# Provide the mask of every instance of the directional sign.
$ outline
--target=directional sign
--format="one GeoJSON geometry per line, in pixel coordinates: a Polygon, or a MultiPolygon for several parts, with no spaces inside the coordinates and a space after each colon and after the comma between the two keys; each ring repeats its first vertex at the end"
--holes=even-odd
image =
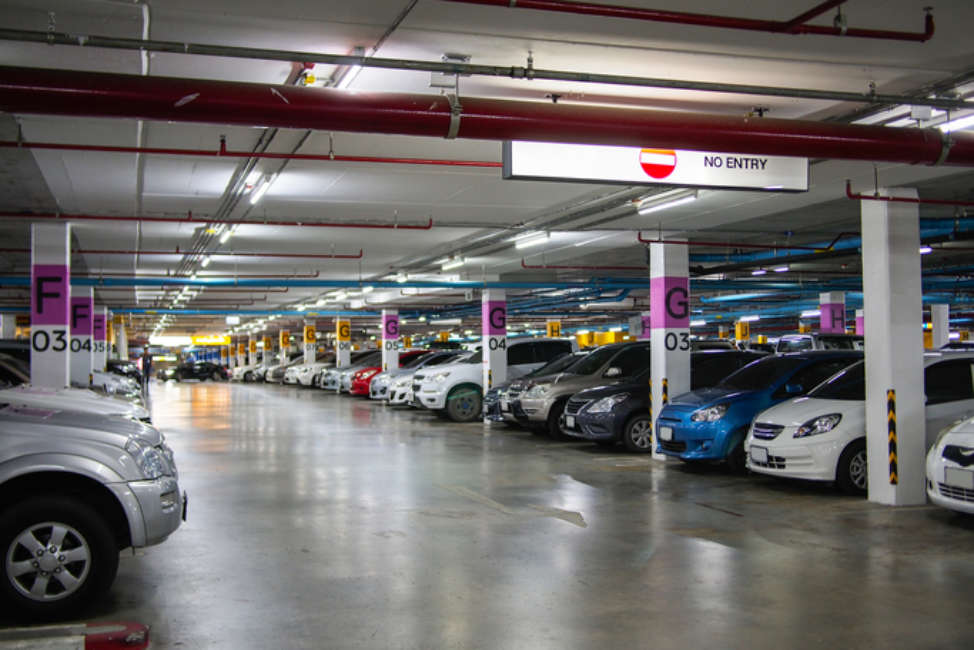
{"type": "Polygon", "coordinates": [[[644,172],[652,178],[659,180],[666,178],[676,169],[677,161],[677,153],[671,149],[642,149],[639,154],[639,163],[644,172]]]}

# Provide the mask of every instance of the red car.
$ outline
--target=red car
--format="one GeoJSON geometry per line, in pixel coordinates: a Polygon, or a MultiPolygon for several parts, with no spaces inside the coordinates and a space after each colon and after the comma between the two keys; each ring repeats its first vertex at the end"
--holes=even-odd
{"type": "MultiPolygon", "coordinates": [[[[350,392],[352,395],[369,396],[370,390],[370,385],[373,378],[382,371],[381,366],[374,366],[361,369],[353,375],[350,392]]],[[[400,367],[409,361],[421,356],[429,353],[429,350],[412,350],[399,352],[399,361],[400,367]]]]}

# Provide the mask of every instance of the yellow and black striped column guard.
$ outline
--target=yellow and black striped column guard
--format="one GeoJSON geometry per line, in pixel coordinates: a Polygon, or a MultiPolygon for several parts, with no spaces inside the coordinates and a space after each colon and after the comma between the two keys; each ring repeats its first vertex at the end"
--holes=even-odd
{"type": "Polygon", "coordinates": [[[888,432],[889,468],[889,481],[891,485],[898,485],[898,480],[897,442],[896,419],[896,398],[894,389],[887,390],[888,432]]]}
{"type": "Polygon", "coordinates": [[[653,408],[652,385],[652,380],[651,377],[648,381],[648,409],[650,425],[650,434],[652,435],[654,430],[653,423],[653,408]]]}
{"type": "Polygon", "coordinates": [[[668,379],[663,377],[662,382],[662,402],[664,406],[668,403],[668,379]]]}

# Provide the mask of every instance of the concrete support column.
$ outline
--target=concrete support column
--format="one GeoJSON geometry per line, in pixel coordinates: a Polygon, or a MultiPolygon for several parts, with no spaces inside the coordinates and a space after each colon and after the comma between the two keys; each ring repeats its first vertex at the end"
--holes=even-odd
{"type": "Polygon", "coordinates": [[[933,350],[938,350],[949,341],[949,304],[931,304],[932,346],[933,350]]]}
{"type": "Polygon", "coordinates": [[[253,365],[257,363],[258,342],[253,333],[248,336],[248,352],[247,365],[253,365]]]}
{"type": "Polygon", "coordinates": [[[864,335],[865,331],[864,318],[864,309],[857,309],[855,317],[855,335],[864,335]]]}
{"type": "Polygon", "coordinates": [[[220,363],[229,369],[232,368],[232,356],[230,353],[230,346],[220,346],[220,363]]]}
{"type": "Polygon", "coordinates": [[[629,318],[629,334],[639,340],[649,340],[651,337],[651,321],[652,323],[651,312],[647,311],[635,316],[629,318]]]}
{"type": "Polygon", "coordinates": [[[0,314],[0,339],[12,339],[15,337],[16,325],[16,315],[12,313],[0,314]]]}
{"type": "Polygon", "coordinates": [[[70,317],[71,325],[71,371],[70,375],[71,383],[86,386],[91,384],[93,364],[92,337],[93,329],[93,290],[90,286],[73,289],[71,299],[71,313],[70,317]]]}
{"type": "Polygon", "coordinates": [[[35,224],[31,226],[32,265],[31,276],[31,384],[38,387],[63,388],[70,384],[70,362],[69,358],[70,342],[69,321],[70,303],[70,225],[65,223],[50,224],[35,224]]]}
{"type": "Polygon", "coordinates": [[[108,314],[107,307],[103,306],[97,306],[94,311],[92,329],[93,367],[95,370],[102,371],[106,370],[108,355],[110,344],[107,325],[108,319],[108,314]]]}
{"type": "Polygon", "coordinates": [[[342,368],[351,365],[350,358],[351,346],[351,331],[350,320],[346,319],[336,319],[336,368],[342,368]]]}
{"type": "Polygon", "coordinates": [[[394,370],[399,368],[399,353],[400,349],[399,338],[399,319],[398,310],[390,309],[383,309],[381,313],[382,329],[382,367],[383,371],[394,370]]]}
{"type": "Polygon", "coordinates": [[[845,292],[826,292],[820,294],[820,333],[845,333],[845,292]]]}
{"type": "MultiPolygon", "coordinates": [[[[925,429],[922,327],[922,298],[918,210],[917,204],[868,201],[861,202],[863,278],[866,370],[866,424],[869,501],[891,505],[916,505],[925,503],[925,429]]],[[[916,189],[877,189],[883,195],[917,199],[916,189]]]]}
{"type": "Polygon", "coordinates": [[[502,289],[485,289],[482,293],[482,328],[483,386],[484,392],[488,391],[494,386],[507,382],[506,301],[506,292],[502,289]]]}
{"type": "Polygon", "coordinates": [[[128,360],[129,358],[127,333],[127,329],[124,321],[124,317],[120,316],[113,317],[115,341],[115,349],[117,357],[124,360],[128,360]]]}
{"type": "MultiPolygon", "coordinates": [[[[655,420],[672,395],[680,394],[690,390],[690,329],[688,247],[659,244],[650,244],[651,369],[650,373],[652,416],[655,420]]],[[[666,458],[657,452],[655,443],[652,455],[661,459],[666,458]]],[[[659,427],[654,425],[654,431],[659,432],[659,427]]]]}
{"type": "Polygon", "coordinates": [[[269,333],[265,332],[262,341],[263,346],[262,361],[262,365],[265,369],[271,366],[275,357],[274,352],[274,343],[273,338],[269,333]]]}
{"type": "Polygon", "coordinates": [[[246,365],[246,344],[242,338],[237,341],[236,358],[236,365],[241,367],[246,365]]]}

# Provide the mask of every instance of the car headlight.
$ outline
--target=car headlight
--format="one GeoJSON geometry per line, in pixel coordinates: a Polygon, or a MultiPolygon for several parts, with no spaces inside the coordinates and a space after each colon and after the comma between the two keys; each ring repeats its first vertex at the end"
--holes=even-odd
{"type": "Polygon", "coordinates": [[[451,373],[450,371],[441,372],[436,374],[431,377],[432,381],[439,382],[445,381],[449,377],[451,373]]]}
{"type": "Polygon", "coordinates": [[[690,420],[694,422],[712,422],[717,421],[724,417],[728,409],[728,404],[719,404],[714,406],[698,410],[692,413],[690,420]]]}
{"type": "Polygon", "coordinates": [[[550,390],[550,384],[536,384],[529,388],[524,394],[524,399],[536,399],[543,398],[550,390]]]}
{"type": "Polygon", "coordinates": [[[166,474],[168,470],[168,465],[164,454],[159,450],[153,447],[147,445],[132,437],[125,445],[125,450],[132,456],[140,470],[146,479],[154,480],[166,474]]]}
{"type": "Polygon", "coordinates": [[[822,434],[830,431],[838,425],[842,418],[841,414],[835,413],[817,417],[805,423],[799,427],[793,437],[798,438],[822,434]]]}
{"type": "Polygon", "coordinates": [[[586,412],[591,413],[605,413],[610,411],[616,406],[627,400],[631,395],[627,393],[619,393],[598,400],[591,406],[586,409],[586,412]]]}
{"type": "Polygon", "coordinates": [[[395,388],[403,388],[409,386],[412,382],[412,378],[405,378],[396,380],[393,384],[395,388]]]}

